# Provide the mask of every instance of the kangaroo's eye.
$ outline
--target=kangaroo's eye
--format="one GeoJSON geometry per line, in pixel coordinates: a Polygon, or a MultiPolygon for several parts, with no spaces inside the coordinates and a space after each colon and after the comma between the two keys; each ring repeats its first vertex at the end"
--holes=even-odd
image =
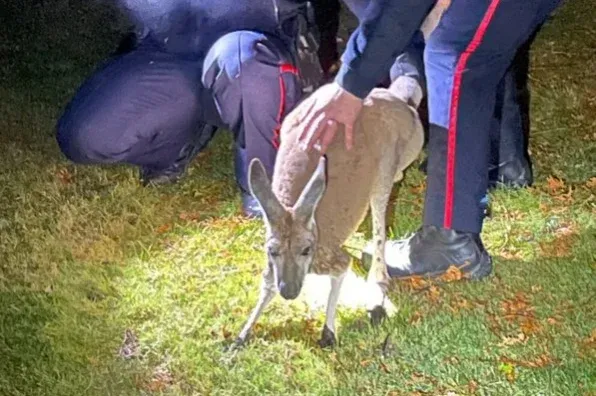
{"type": "Polygon", "coordinates": [[[280,253],[278,249],[274,248],[270,248],[268,251],[270,256],[273,257],[279,257],[280,255],[280,253]]]}
{"type": "Polygon", "coordinates": [[[311,248],[309,247],[307,247],[303,249],[301,253],[302,256],[306,256],[310,255],[311,251],[311,248]]]}

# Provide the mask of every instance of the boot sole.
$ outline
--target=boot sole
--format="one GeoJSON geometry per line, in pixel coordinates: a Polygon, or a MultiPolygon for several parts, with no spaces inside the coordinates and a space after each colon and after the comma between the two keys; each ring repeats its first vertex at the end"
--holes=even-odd
{"type": "MultiPolygon", "coordinates": [[[[480,280],[490,275],[493,269],[492,258],[488,253],[484,252],[481,258],[477,264],[473,266],[465,265],[458,267],[466,279],[473,280],[480,280]]],[[[391,279],[404,280],[423,277],[428,278],[435,279],[440,277],[446,273],[446,270],[431,272],[418,275],[415,274],[403,276],[398,276],[392,275],[392,267],[387,266],[388,273],[391,279]]],[[[368,253],[363,253],[360,261],[363,268],[366,272],[370,269],[372,262],[372,256],[368,253]]]]}

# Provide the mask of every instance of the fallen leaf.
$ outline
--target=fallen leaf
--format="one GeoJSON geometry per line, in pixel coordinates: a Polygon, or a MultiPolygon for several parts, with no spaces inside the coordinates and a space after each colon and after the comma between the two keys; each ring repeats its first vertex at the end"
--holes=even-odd
{"type": "Polygon", "coordinates": [[[171,230],[172,226],[169,224],[164,224],[160,226],[156,229],[156,231],[157,233],[162,234],[167,232],[171,230]]]}
{"type": "Polygon", "coordinates": [[[498,345],[501,346],[510,346],[518,344],[525,343],[526,342],[528,338],[527,339],[526,335],[522,332],[517,335],[518,336],[511,337],[503,336],[502,338],[502,342],[498,345]]]}
{"type": "Polygon", "coordinates": [[[412,381],[417,383],[426,381],[425,380],[425,376],[422,374],[417,372],[413,372],[411,376],[412,381]]]}
{"type": "Polygon", "coordinates": [[[167,367],[165,365],[161,365],[156,368],[153,373],[151,378],[147,384],[143,388],[148,391],[153,392],[163,392],[169,386],[173,384],[173,378],[167,367]]]}
{"type": "Polygon", "coordinates": [[[414,325],[419,324],[420,320],[421,322],[422,315],[419,311],[415,311],[411,318],[410,317],[409,323],[414,325]]]}
{"type": "Polygon", "coordinates": [[[372,362],[371,360],[363,360],[360,362],[360,366],[364,368],[368,367],[372,362]]]}
{"type": "Polygon", "coordinates": [[[387,374],[391,373],[390,372],[390,371],[384,362],[380,362],[380,369],[387,374]]]}
{"type": "Polygon", "coordinates": [[[538,293],[538,292],[542,291],[542,286],[536,285],[532,285],[531,287],[531,291],[534,293],[538,293]]]}
{"type": "Polygon", "coordinates": [[[527,317],[522,320],[521,326],[520,326],[523,333],[527,336],[534,334],[540,331],[541,326],[540,325],[537,320],[531,317],[527,317]]]}
{"type": "Polygon", "coordinates": [[[564,181],[553,176],[548,176],[546,180],[547,184],[547,189],[551,192],[557,192],[561,190],[565,189],[565,185],[564,181]]]}
{"type": "Polygon", "coordinates": [[[530,306],[527,298],[524,293],[518,292],[513,299],[507,299],[501,302],[501,311],[504,317],[510,321],[513,321],[516,317],[521,316],[533,315],[534,308],[530,306]]]}
{"type": "Polygon", "coordinates": [[[544,353],[534,358],[527,360],[520,360],[512,359],[505,357],[501,357],[501,363],[507,365],[512,366],[517,366],[529,368],[541,368],[550,365],[554,363],[554,361],[550,355],[546,353],[544,353]]]}
{"type": "Polygon", "coordinates": [[[586,187],[588,187],[588,189],[596,189],[596,177],[591,177],[586,183],[586,187]]]}
{"type": "Polygon", "coordinates": [[[561,224],[555,229],[553,233],[556,235],[561,236],[571,235],[576,233],[576,226],[573,224],[561,224]]]}
{"type": "Polygon", "coordinates": [[[456,365],[459,364],[459,359],[457,357],[453,356],[450,357],[446,359],[450,364],[456,365]]]}
{"type": "Polygon", "coordinates": [[[573,233],[567,234],[562,235],[549,242],[543,242],[539,244],[541,253],[545,258],[560,257],[566,257],[571,254],[571,250],[576,241],[577,235],[574,231],[573,233]]]}
{"type": "Polygon", "coordinates": [[[416,186],[413,187],[409,190],[413,193],[417,195],[420,194],[421,194],[425,191],[426,187],[426,183],[427,182],[423,181],[421,183],[416,186]]]}
{"type": "Polygon", "coordinates": [[[407,283],[412,289],[416,290],[420,290],[428,287],[428,281],[427,281],[421,277],[415,276],[414,277],[408,278],[407,283]]]}
{"type": "Polygon", "coordinates": [[[445,282],[452,282],[461,280],[464,276],[464,275],[459,268],[453,265],[450,265],[446,272],[440,277],[441,280],[445,282]]]}
{"type": "Polygon", "coordinates": [[[574,191],[572,187],[569,187],[567,193],[554,196],[553,197],[555,200],[566,204],[569,204],[574,202],[574,198],[573,193],[574,191]]]}
{"type": "Polygon", "coordinates": [[[523,258],[521,253],[519,249],[513,246],[509,247],[507,247],[500,251],[499,254],[502,257],[507,260],[520,260],[523,258]]]}
{"type": "Polygon", "coordinates": [[[471,303],[466,299],[460,296],[457,296],[451,301],[450,306],[452,312],[460,312],[458,311],[463,310],[465,311],[471,309],[472,307],[471,303]]]}
{"type": "Polygon", "coordinates": [[[201,215],[198,213],[193,213],[182,212],[179,216],[180,219],[186,221],[196,221],[200,219],[201,215]]]}
{"type": "Polygon", "coordinates": [[[73,179],[73,175],[69,172],[69,170],[65,168],[61,168],[56,172],[56,176],[60,182],[64,185],[66,185],[72,183],[73,179]]]}
{"type": "Polygon", "coordinates": [[[585,345],[592,348],[596,348],[596,328],[594,328],[591,332],[590,336],[585,339],[583,343],[585,345]]]}
{"type": "Polygon", "coordinates": [[[441,296],[440,290],[436,285],[432,285],[429,289],[427,293],[427,297],[428,297],[430,301],[435,302],[439,301],[439,300],[441,296]]]}
{"type": "Polygon", "coordinates": [[[470,380],[468,384],[468,391],[470,394],[474,394],[477,392],[478,388],[478,384],[476,381],[472,380],[470,380]]]}

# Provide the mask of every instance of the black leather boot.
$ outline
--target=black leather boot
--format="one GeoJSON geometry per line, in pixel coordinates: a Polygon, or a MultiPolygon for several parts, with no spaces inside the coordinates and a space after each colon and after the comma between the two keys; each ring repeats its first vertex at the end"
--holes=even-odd
{"type": "MultiPolygon", "coordinates": [[[[470,279],[477,280],[488,276],[492,271],[492,259],[484,247],[478,234],[456,231],[433,226],[422,226],[414,235],[406,239],[397,241],[388,241],[385,246],[385,257],[389,275],[393,278],[405,278],[413,276],[421,276],[436,277],[445,273],[451,265],[455,266],[470,279]]],[[[369,244],[365,249],[362,256],[362,262],[365,267],[370,268],[372,258],[373,246],[369,244]]]]}
{"type": "Polygon", "coordinates": [[[511,159],[503,161],[496,166],[489,169],[489,185],[492,187],[496,187],[500,184],[506,187],[517,188],[529,187],[533,182],[533,176],[531,166],[528,160],[525,158],[512,157],[511,159]]]}
{"type": "Polygon", "coordinates": [[[179,157],[171,165],[164,168],[158,168],[146,166],[140,168],[140,181],[143,186],[154,185],[173,184],[180,180],[191,162],[206,146],[213,137],[217,130],[216,126],[205,124],[201,124],[193,141],[189,142],[181,149],[179,157]]]}

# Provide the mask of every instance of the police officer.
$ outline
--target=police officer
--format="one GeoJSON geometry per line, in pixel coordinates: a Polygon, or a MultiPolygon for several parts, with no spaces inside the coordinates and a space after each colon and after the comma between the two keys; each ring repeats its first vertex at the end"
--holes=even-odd
{"type": "MultiPolygon", "coordinates": [[[[440,276],[453,264],[473,279],[481,279],[492,272],[492,261],[481,240],[483,210],[481,202],[489,186],[490,130],[494,117],[498,88],[518,49],[558,6],[561,0],[453,0],[426,44],[424,55],[428,94],[430,126],[428,147],[429,159],[423,225],[414,235],[406,240],[390,243],[386,247],[390,276],[399,277],[418,275],[440,276]]],[[[338,130],[339,123],[344,126],[346,148],[350,149],[353,141],[352,128],[361,109],[363,99],[390,68],[393,60],[404,49],[434,0],[397,0],[389,1],[371,0],[357,30],[352,34],[343,57],[344,62],[334,81],[335,93],[330,99],[317,102],[301,120],[305,133],[300,139],[307,150],[318,142],[323,154],[338,130]]]]}
{"type": "MultiPolygon", "coordinates": [[[[529,130],[529,92],[528,88],[529,50],[537,31],[535,31],[530,39],[525,42],[517,52],[515,58],[499,85],[494,117],[496,121],[491,129],[491,143],[489,177],[489,187],[503,186],[512,187],[523,187],[531,185],[533,181],[531,162],[528,150],[529,130]]],[[[402,54],[398,55],[390,70],[389,80],[393,81],[400,76],[407,76],[416,80],[425,94],[423,55],[426,36],[418,29],[402,54]]],[[[340,4],[339,0],[326,0],[324,6],[325,15],[338,16],[316,22],[320,27],[325,26],[325,51],[320,54],[322,64],[333,70],[332,66],[338,59],[337,43],[329,39],[332,34],[337,36],[340,4]]],[[[363,16],[369,0],[350,0],[347,6],[358,18],[363,16]]],[[[422,102],[419,108],[419,113],[427,131],[427,110],[426,103],[422,102]]],[[[427,164],[424,160],[419,168],[425,173],[427,164]]]]}
{"type": "Polygon", "coordinates": [[[79,88],[59,119],[57,125],[57,140],[62,151],[72,161],[85,164],[101,164],[124,163],[139,166],[142,184],[159,184],[178,180],[193,157],[207,145],[219,127],[233,131],[235,146],[235,169],[236,179],[242,193],[244,212],[250,216],[259,216],[258,205],[248,192],[247,171],[250,160],[256,157],[262,161],[271,177],[277,147],[280,122],[306,91],[323,78],[316,56],[316,46],[312,39],[313,17],[306,1],[282,0],[185,0],[162,2],[143,0],[122,0],[123,9],[133,20],[137,32],[127,36],[116,53],[100,66],[79,88]]]}

